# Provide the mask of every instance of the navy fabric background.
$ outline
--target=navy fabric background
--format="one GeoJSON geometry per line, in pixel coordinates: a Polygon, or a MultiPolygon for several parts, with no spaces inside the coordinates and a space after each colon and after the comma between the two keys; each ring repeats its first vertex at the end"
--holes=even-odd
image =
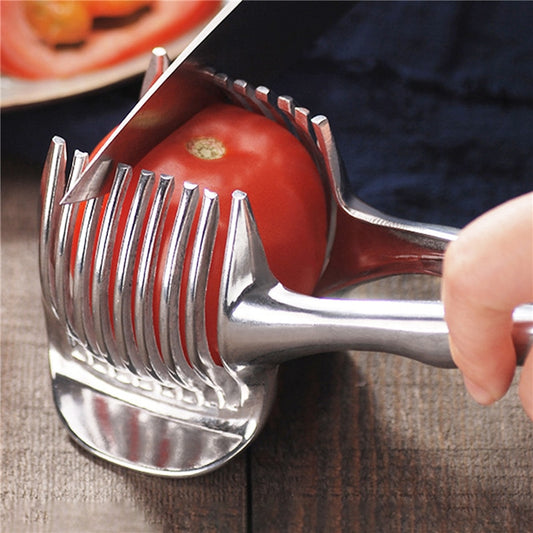
{"type": "MultiPolygon", "coordinates": [[[[364,201],[390,214],[418,220],[460,226],[494,205],[533,188],[533,3],[525,2],[362,2],[357,4],[336,24],[327,30],[296,64],[267,83],[279,93],[289,94],[315,114],[325,114],[331,121],[339,150],[354,190],[364,201]]],[[[39,162],[43,160],[51,137],[56,134],[66,138],[69,148],[89,151],[104,134],[124,117],[135,102],[140,83],[136,80],[107,91],[29,110],[8,112],[2,116],[2,153],[20,155],[39,162]]]]}

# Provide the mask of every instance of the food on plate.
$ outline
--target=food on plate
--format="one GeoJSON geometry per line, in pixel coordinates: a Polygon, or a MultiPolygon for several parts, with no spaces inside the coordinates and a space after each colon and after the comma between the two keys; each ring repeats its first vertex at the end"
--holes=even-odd
{"type": "Polygon", "coordinates": [[[28,22],[41,41],[49,46],[72,45],[81,44],[89,38],[94,26],[102,26],[99,18],[109,19],[106,24],[124,24],[129,21],[125,17],[136,15],[141,16],[143,8],[148,9],[153,2],[140,0],[30,0],[24,2],[25,16],[28,22]]]}
{"type": "MultiPolygon", "coordinates": [[[[289,289],[308,294],[312,293],[321,273],[325,257],[328,227],[327,202],[321,178],[311,157],[297,139],[283,127],[265,117],[230,104],[216,103],[202,110],[175,131],[143,157],[133,170],[133,182],[127,195],[117,231],[115,257],[110,282],[113,287],[119,243],[125,226],[136,178],[143,169],[175,176],[176,183],[163,232],[154,287],[154,313],[158,324],[158,303],[161,290],[164,261],[184,181],[198,184],[202,193],[207,188],[219,195],[220,217],[206,295],[206,324],[210,348],[216,362],[220,363],[217,348],[216,327],[220,280],[233,191],[239,189],[248,194],[269,264],[275,276],[289,289]]],[[[192,248],[191,238],[185,264],[187,266],[192,248]]],[[[181,309],[185,305],[182,290],[181,309]]],[[[197,225],[195,219],[192,236],[197,225]]]]}
{"type": "Polygon", "coordinates": [[[25,2],[25,18],[39,39],[44,43],[50,46],[76,44],[81,43],[87,39],[92,29],[93,19],[88,8],[88,3],[79,1],[44,1],[37,0],[25,2]]]}
{"type": "Polygon", "coordinates": [[[2,73],[27,79],[64,78],[110,66],[172,41],[206,20],[220,8],[220,2],[212,0],[56,0],[14,0],[0,2],[1,12],[1,22],[0,61],[2,73]]]}

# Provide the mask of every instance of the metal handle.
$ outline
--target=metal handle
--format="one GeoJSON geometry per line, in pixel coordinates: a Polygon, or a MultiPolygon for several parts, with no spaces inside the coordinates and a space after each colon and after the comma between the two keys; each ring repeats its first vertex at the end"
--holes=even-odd
{"type": "MultiPolygon", "coordinates": [[[[228,324],[231,329],[232,349],[228,356],[232,365],[265,365],[278,364],[294,358],[331,351],[350,350],[380,351],[404,356],[436,367],[455,368],[449,349],[447,327],[442,303],[437,301],[360,300],[317,298],[294,293],[277,284],[269,290],[260,289],[245,293],[230,311],[231,319],[228,324]]],[[[513,336],[519,362],[523,361],[533,340],[533,305],[518,307],[514,314],[514,327],[513,336]]]]}
{"type": "Polygon", "coordinates": [[[458,230],[448,227],[442,227],[396,219],[377,212],[371,218],[368,207],[366,212],[347,206],[338,210],[335,240],[333,244],[328,265],[320,280],[316,290],[318,294],[326,296],[335,291],[389,275],[418,274],[441,275],[443,258],[447,244],[456,238],[458,230]]]}
{"type": "MultiPolygon", "coordinates": [[[[278,281],[270,270],[247,197],[244,193],[237,191],[233,195],[233,202],[227,239],[219,302],[218,325],[219,351],[225,363],[238,370],[250,369],[279,364],[298,357],[338,350],[360,350],[383,351],[408,357],[433,366],[449,368],[454,366],[448,346],[448,330],[444,317],[443,303],[439,301],[364,300],[321,298],[299,294],[287,289],[278,281]]],[[[520,362],[524,357],[533,340],[533,305],[518,307],[514,315],[515,326],[513,336],[520,362]]]]}

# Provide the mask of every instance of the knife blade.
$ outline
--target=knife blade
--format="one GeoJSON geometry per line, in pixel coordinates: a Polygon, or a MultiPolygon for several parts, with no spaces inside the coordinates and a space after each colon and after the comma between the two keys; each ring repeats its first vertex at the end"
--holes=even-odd
{"type": "Polygon", "coordinates": [[[352,6],[354,2],[340,1],[272,1],[230,0],[222,8],[147,91],[91,159],[81,176],[66,192],[61,203],[71,203],[84,201],[105,193],[114,164],[120,162],[135,166],[147,152],[201,109],[217,98],[214,88],[198,75],[199,67],[211,67],[234,78],[242,78],[255,85],[265,84],[265,76],[271,76],[280,71],[296,58],[322,32],[352,6]]]}

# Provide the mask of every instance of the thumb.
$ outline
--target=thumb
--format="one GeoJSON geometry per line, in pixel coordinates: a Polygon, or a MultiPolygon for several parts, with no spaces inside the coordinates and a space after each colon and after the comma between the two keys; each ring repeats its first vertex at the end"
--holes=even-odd
{"type": "Polygon", "coordinates": [[[463,373],[466,387],[476,400],[484,404],[489,404],[503,396],[511,383],[516,365],[516,356],[511,336],[513,311],[518,305],[533,301],[533,192],[510,201],[488,212],[467,226],[449,247],[445,255],[443,275],[442,294],[450,336],[450,345],[454,361],[463,373]]]}

